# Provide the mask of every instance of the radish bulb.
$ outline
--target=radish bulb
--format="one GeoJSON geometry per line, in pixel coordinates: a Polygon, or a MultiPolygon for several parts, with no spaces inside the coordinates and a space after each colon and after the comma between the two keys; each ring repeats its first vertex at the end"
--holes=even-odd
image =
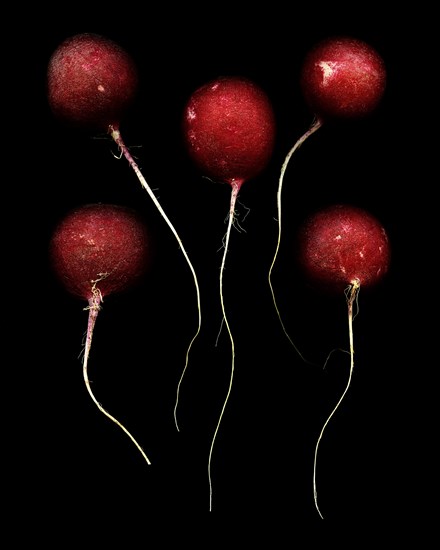
{"type": "Polygon", "coordinates": [[[297,260],[302,273],[312,286],[327,293],[345,293],[348,307],[348,321],[350,364],[349,376],[346,387],[324,424],[318,438],[315,449],[313,476],[313,488],[315,505],[319,515],[323,517],[318,505],[316,483],[316,464],[318,447],[326,427],[347,393],[351,382],[354,366],[353,317],[353,309],[361,288],[373,287],[383,280],[389,269],[390,261],[390,245],[386,230],[372,214],[360,208],[350,205],[339,204],[330,206],[312,214],[302,225],[297,238],[297,260]]]}
{"type": "Polygon", "coordinates": [[[369,115],[375,110],[383,96],[386,84],[386,69],[383,59],[373,47],[361,40],[346,36],[338,36],[325,39],[315,45],[308,53],[303,62],[300,73],[300,86],[305,100],[314,114],[314,119],[308,129],[296,142],[288,153],[281,168],[277,196],[278,226],[278,237],[276,249],[269,271],[269,283],[275,308],[283,330],[298,354],[303,358],[285,329],[276,301],[271,279],[281,242],[282,213],[281,200],[283,181],[285,172],[292,156],[301,145],[324,124],[330,121],[360,119],[369,115]]]}
{"type": "Polygon", "coordinates": [[[214,444],[232,387],[235,357],[235,344],[226,314],[223,293],[223,277],[231,230],[235,220],[235,210],[237,198],[243,183],[255,177],[265,169],[272,155],[275,139],[275,115],[271,104],[265,92],[254,82],[246,78],[234,76],[225,76],[209,81],[193,92],[184,108],[183,127],[184,142],[190,157],[203,174],[219,182],[229,184],[231,188],[227,231],[224,241],[224,249],[220,272],[220,298],[224,323],[229,334],[232,351],[232,359],[231,372],[228,390],[213,437],[208,460],[208,470],[210,493],[210,511],[212,508],[212,488],[210,468],[214,444]]]}
{"type": "Polygon", "coordinates": [[[47,73],[47,98],[52,111],[56,117],[76,128],[82,128],[92,131],[105,131],[110,135],[134,171],[139,181],[150,197],[174,235],[191,271],[195,283],[198,317],[198,326],[195,334],[190,342],[186,352],[185,369],[188,363],[190,350],[200,331],[201,319],[200,291],[196,273],[180,238],[175,228],[164,211],[122,138],[120,130],[121,121],[136,97],[139,79],[137,67],[129,54],[120,45],[105,37],[92,33],[81,33],[68,38],[59,45],[50,57],[47,73]]]}
{"type": "Polygon", "coordinates": [[[104,297],[127,290],[135,286],[147,272],[152,262],[153,246],[149,230],[138,214],[130,209],[116,205],[99,203],[86,205],[72,210],[59,222],[52,235],[49,247],[50,262],[56,276],[69,293],[78,298],[88,302],[88,321],[83,361],[83,378],[89,394],[100,411],[124,431],[136,446],[148,465],[150,461],[142,448],[128,430],[115,418],[105,410],[95,397],[92,391],[88,375],[88,362],[96,320],[101,309],[104,297]]]}

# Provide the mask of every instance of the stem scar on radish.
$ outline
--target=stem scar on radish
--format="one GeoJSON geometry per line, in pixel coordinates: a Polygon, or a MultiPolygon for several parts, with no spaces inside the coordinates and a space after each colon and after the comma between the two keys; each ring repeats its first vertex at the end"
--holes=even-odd
{"type": "Polygon", "coordinates": [[[348,321],[350,364],[349,376],[345,389],[322,427],[315,448],[313,474],[313,489],[315,506],[322,519],[323,517],[318,505],[316,482],[316,467],[318,447],[326,427],[347,393],[351,382],[354,366],[353,319],[353,308],[358,299],[360,289],[372,287],[381,282],[389,270],[390,260],[390,244],[386,230],[378,220],[370,213],[354,205],[338,204],[326,207],[310,215],[301,226],[297,236],[296,255],[301,272],[306,280],[315,288],[326,293],[345,293],[348,309],[348,321]]]}
{"type": "Polygon", "coordinates": [[[128,430],[114,417],[105,410],[93,394],[88,375],[88,362],[96,320],[101,309],[104,297],[131,289],[136,286],[149,270],[153,260],[154,252],[153,239],[147,226],[138,213],[129,208],[117,205],[96,203],[85,205],[72,210],[59,222],[52,235],[49,246],[50,262],[56,276],[69,293],[88,302],[88,320],[83,361],[83,377],[88,393],[100,411],[124,431],[136,446],[148,465],[150,461],[142,448],[128,430]]]}
{"type": "Polygon", "coordinates": [[[374,111],[383,97],[386,85],[386,70],[384,61],[378,52],[370,45],[359,39],[347,36],[337,36],[324,39],[316,44],[308,53],[303,62],[300,73],[300,86],[306,102],[314,114],[314,119],[308,129],[296,142],[286,156],[280,172],[277,196],[278,226],[278,238],[275,253],[269,271],[268,279],[273,301],[282,329],[297,352],[304,359],[287,332],[278,309],[271,279],[281,242],[282,213],[281,200],[283,181],[286,170],[292,156],[301,145],[324,124],[330,121],[360,119],[366,117],[374,111]]]}
{"type": "MultiPolygon", "coordinates": [[[[179,235],[146,180],[124,141],[120,131],[121,120],[133,102],[138,90],[139,77],[137,67],[130,55],[118,44],[106,37],[93,33],[80,33],[65,39],[53,52],[48,63],[47,80],[47,95],[49,104],[55,116],[74,127],[95,131],[106,131],[117,145],[121,153],[126,159],[175,237],[191,271],[195,286],[197,303],[198,321],[197,329],[187,348],[184,371],[187,368],[190,350],[200,331],[201,325],[201,308],[199,284],[195,271],[179,235]]],[[[175,423],[178,431],[179,427],[175,415],[175,423]]]]}
{"type": "Polygon", "coordinates": [[[221,264],[219,286],[222,311],[222,322],[226,327],[230,338],[232,353],[231,371],[228,389],[211,443],[208,462],[209,498],[209,509],[212,510],[211,462],[214,444],[231,391],[234,373],[235,355],[235,344],[226,314],[223,293],[223,278],[231,231],[235,218],[235,211],[238,195],[243,183],[260,174],[267,165],[273,153],[276,127],[274,112],[270,101],[264,90],[250,79],[237,76],[222,76],[205,83],[192,93],[185,106],[183,120],[183,132],[186,148],[191,159],[204,175],[231,186],[231,192],[226,233],[223,244],[223,255],[221,264]]]}

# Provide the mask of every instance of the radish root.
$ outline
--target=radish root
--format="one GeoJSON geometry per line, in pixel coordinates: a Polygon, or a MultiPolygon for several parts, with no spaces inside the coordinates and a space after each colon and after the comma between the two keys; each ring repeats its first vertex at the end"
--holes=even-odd
{"type": "Polygon", "coordinates": [[[141,453],[148,465],[152,464],[151,463],[144,451],[128,430],[114,417],[105,410],[95,397],[91,389],[90,381],[88,377],[88,360],[90,353],[91,346],[94,329],[97,317],[100,310],[103,299],[100,291],[96,286],[97,282],[106,276],[104,273],[101,278],[94,282],[92,290],[93,294],[89,301],[89,306],[85,309],[89,311],[88,323],[84,354],[83,363],[83,376],[86,387],[93,401],[101,412],[106,416],[124,431],[136,446],[141,453]]]}
{"type": "Polygon", "coordinates": [[[354,367],[354,354],[353,321],[354,317],[353,312],[353,305],[357,301],[360,289],[360,284],[358,280],[356,280],[346,289],[345,293],[348,307],[348,321],[349,337],[350,367],[348,380],[345,388],[337,403],[325,422],[320,433],[315,447],[313,471],[313,490],[315,506],[321,518],[324,519],[322,514],[318,505],[318,500],[316,484],[316,468],[318,447],[323,435],[324,431],[330,420],[340,405],[346,394],[350,386],[354,367]]]}
{"type": "Polygon", "coordinates": [[[290,160],[295,151],[303,144],[306,139],[319,129],[322,125],[322,121],[319,119],[315,119],[309,128],[297,141],[288,153],[283,163],[280,174],[277,195],[278,227],[278,238],[275,253],[269,270],[268,279],[269,284],[275,309],[283,331],[294,348],[304,362],[309,363],[303,356],[289,335],[282,320],[281,315],[276,300],[271,280],[272,276],[272,272],[277,258],[280,246],[281,240],[282,214],[281,199],[284,175],[290,160]]]}
{"type": "Polygon", "coordinates": [[[201,311],[200,292],[197,277],[193,266],[180,238],[176,230],[161,206],[155,195],[145,179],[138,165],[130,153],[121,136],[120,131],[110,125],[109,130],[111,136],[120,149],[122,153],[125,157],[136,174],[140,182],[151,198],[153,202],[168,225],[177,240],[179,245],[191,271],[195,285],[197,298],[198,326],[195,334],[191,340],[187,349],[184,367],[180,378],[177,387],[176,399],[174,409],[174,420],[177,431],[180,431],[177,418],[177,410],[179,402],[181,384],[188,366],[190,350],[201,329],[201,311]]]}
{"type": "Polygon", "coordinates": [[[235,365],[235,346],[231,330],[227,318],[224,304],[223,289],[223,276],[225,264],[229,243],[232,226],[234,222],[235,206],[239,190],[241,185],[234,181],[231,183],[232,189],[230,204],[228,225],[225,237],[224,246],[224,250],[220,272],[220,297],[223,316],[223,322],[227,329],[231,343],[231,354],[232,352],[230,379],[227,392],[212,439],[209,452],[208,465],[209,497],[209,510],[212,511],[212,499],[213,493],[212,486],[211,467],[212,457],[214,445],[229,397],[231,392],[233,381],[235,365]]]}

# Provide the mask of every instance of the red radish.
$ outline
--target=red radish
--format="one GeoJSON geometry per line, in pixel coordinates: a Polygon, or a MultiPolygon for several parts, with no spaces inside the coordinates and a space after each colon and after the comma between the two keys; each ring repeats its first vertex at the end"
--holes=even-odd
{"type": "Polygon", "coordinates": [[[378,105],[385,91],[386,79],[386,71],[384,61],[377,51],[370,45],[361,40],[345,36],[328,38],[315,45],[306,56],[302,66],[300,77],[300,85],[305,99],[311,109],[321,121],[335,118],[339,119],[343,118],[347,119],[363,117],[373,112],[378,105]]]}
{"type": "Polygon", "coordinates": [[[350,205],[339,204],[330,206],[312,214],[303,224],[298,234],[297,243],[297,253],[298,263],[303,274],[313,286],[327,293],[345,292],[348,306],[350,361],[349,378],[345,389],[336,405],[324,424],[319,436],[315,450],[313,485],[315,504],[320,516],[323,517],[317,503],[316,476],[316,466],[317,450],[325,428],[346,394],[350,385],[354,366],[353,323],[353,306],[358,297],[360,289],[372,287],[380,283],[389,270],[390,260],[390,245],[386,230],[374,216],[361,208],[350,205]]]}
{"type": "Polygon", "coordinates": [[[278,253],[281,239],[281,223],[282,217],[281,198],[284,175],[293,153],[325,123],[332,121],[364,118],[371,114],[377,107],[384,93],[386,85],[386,69],[383,59],[372,46],[361,40],[347,36],[337,36],[324,39],[316,44],[308,53],[303,62],[300,73],[300,86],[306,102],[313,112],[315,117],[309,128],[297,141],[287,154],[281,169],[277,197],[278,223],[278,239],[275,253],[269,272],[269,283],[274,304],[283,329],[292,344],[296,348],[286,331],[277,306],[271,281],[271,277],[278,253]]]}
{"type": "Polygon", "coordinates": [[[138,71],[134,61],[125,50],[116,43],[100,35],[89,33],[82,33],[68,38],[58,46],[50,58],[48,72],[48,102],[54,114],[68,123],[79,127],[94,130],[109,131],[109,127],[118,130],[122,118],[133,102],[138,89],[138,71]]]}
{"type": "Polygon", "coordinates": [[[209,81],[194,91],[187,102],[184,110],[183,125],[184,139],[189,155],[201,172],[219,182],[229,184],[231,188],[228,222],[220,273],[220,297],[224,322],[228,331],[232,348],[232,362],[230,382],[227,393],[213,438],[209,454],[208,469],[210,492],[210,511],[212,508],[212,489],[210,467],[213,448],[223,414],[231,391],[234,371],[235,345],[225,311],[223,296],[223,276],[231,229],[235,219],[235,207],[239,191],[243,183],[255,177],[262,172],[270,160],[274,147],[276,126],[274,112],[270,101],[265,91],[252,81],[246,78],[237,76],[223,76],[209,81]]]}
{"type": "Polygon", "coordinates": [[[88,362],[94,328],[104,297],[130,289],[140,282],[151,266],[154,248],[149,230],[139,214],[128,208],[116,205],[99,203],[81,206],[68,213],[59,223],[53,233],[49,247],[49,256],[54,272],[69,293],[88,302],[88,322],[83,362],[83,375],[87,390],[99,410],[119,426],[130,438],[142,454],[148,465],[150,462],[142,448],[122,424],[107,412],[96,399],[91,389],[88,374],[88,362]]]}
{"type": "Polygon", "coordinates": [[[265,92],[253,82],[243,77],[219,77],[203,85],[192,94],[185,108],[184,125],[184,135],[189,155],[204,174],[239,189],[244,182],[258,175],[266,166],[273,151],[275,134],[275,122],[272,106],[265,92]]]}
{"type": "Polygon", "coordinates": [[[369,287],[380,281],[388,271],[390,255],[388,239],[385,230],[376,218],[364,210],[351,205],[333,205],[317,212],[308,218],[302,227],[298,240],[298,257],[301,268],[307,279],[315,286],[330,292],[344,291],[350,284],[354,287],[369,287]]]}
{"type": "Polygon", "coordinates": [[[124,142],[120,130],[121,120],[134,100],[138,89],[138,75],[137,68],[132,58],[120,45],[105,37],[92,33],[81,33],[68,38],[57,47],[49,60],[47,76],[47,93],[49,104],[55,116],[74,126],[94,130],[101,130],[109,133],[136,174],[141,184],[148,193],[162,216],[172,231],[189,266],[194,280],[197,298],[198,328],[187,349],[185,367],[186,368],[191,347],[200,331],[201,321],[200,291],[195,271],[179,236],[144,177],[124,142]]]}

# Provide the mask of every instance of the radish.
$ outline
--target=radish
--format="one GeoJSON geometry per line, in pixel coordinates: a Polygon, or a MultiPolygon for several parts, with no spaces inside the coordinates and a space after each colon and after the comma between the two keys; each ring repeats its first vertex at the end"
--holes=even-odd
{"type": "Polygon", "coordinates": [[[229,334],[232,350],[232,361],[230,381],[227,393],[213,437],[208,460],[208,470],[210,493],[210,510],[212,510],[212,487],[210,469],[213,447],[232,387],[235,357],[235,345],[225,311],[223,295],[223,276],[232,226],[235,221],[235,208],[238,195],[243,183],[255,177],[265,169],[273,153],[276,127],[274,111],[267,95],[255,82],[241,76],[222,76],[207,82],[192,93],[184,108],[183,127],[184,142],[191,159],[204,175],[222,183],[230,184],[231,188],[227,231],[224,241],[224,249],[220,272],[220,298],[224,322],[229,334]]]}
{"type": "Polygon", "coordinates": [[[83,33],[66,38],[54,51],[49,61],[47,79],[48,83],[47,92],[49,104],[55,116],[74,126],[91,130],[111,131],[119,129],[121,120],[134,101],[138,88],[138,71],[133,59],[121,46],[105,37],[90,33],[83,33]]]}
{"type": "Polygon", "coordinates": [[[336,204],[322,209],[309,216],[301,227],[297,237],[297,254],[298,264],[302,273],[312,286],[326,293],[345,293],[348,306],[348,317],[350,364],[348,381],[345,389],[323,426],[316,444],[314,462],[313,485],[315,504],[319,515],[323,518],[317,502],[316,477],[316,463],[318,447],[326,427],[348,390],[351,382],[354,365],[353,324],[353,307],[358,298],[360,289],[373,287],[381,282],[389,270],[390,262],[390,246],[387,232],[380,222],[370,213],[354,205],[336,204]]]}
{"type": "Polygon", "coordinates": [[[93,401],[101,412],[120,427],[130,438],[139,450],[148,465],[149,460],[142,448],[126,428],[115,418],[107,412],[97,400],[92,392],[88,376],[88,362],[95,324],[105,296],[129,290],[140,282],[151,266],[154,252],[153,243],[149,230],[138,213],[126,207],[110,204],[97,204],[85,205],[72,210],[59,222],[52,235],[49,246],[49,255],[52,268],[59,280],[69,293],[78,298],[87,301],[88,321],[83,361],[83,375],[86,387],[93,401]]]}
{"type": "MultiPolygon", "coordinates": [[[[195,334],[191,340],[186,352],[185,369],[188,363],[190,350],[201,329],[201,310],[199,285],[195,271],[181,240],[176,230],[151,189],[121,136],[120,127],[121,121],[135,98],[138,88],[138,71],[133,59],[121,46],[108,38],[94,33],[80,33],[65,39],[53,52],[48,63],[47,80],[47,95],[49,104],[54,115],[65,122],[77,128],[82,128],[92,131],[103,131],[108,132],[136,174],[141,184],[148,193],[175,237],[191,271],[194,281],[196,293],[198,317],[198,326],[195,334]]],[[[175,418],[176,428],[179,429],[176,416],[175,418]]]]}
{"type": "Polygon", "coordinates": [[[308,52],[303,63],[300,75],[300,84],[305,100],[318,119],[322,122],[331,119],[351,119],[367,116],[375,110],[383,96],[386,84],[386,69],[383,59],[372,46],[359,39],[345,36],[328,38],[318,43],[308,52]]]}
{"type": "Polygon", "coordinates": [[[337,36],[324,39],[316,44],[308,53],[303,62],[300,73],[300,86],[306,102],[314,114],[314,120],[306,132],[298,139],[285,158],[280,173],[277,197],[278,223],[278,237],[276,249],[269,271],[269,283],[275,308],[283,330],[297,352],[301,355],[287,333],[277,307],[271,277],[280,246],[282,213],[281,198],[284,175],[291,158],[295,151],[324,124],[340,120],[351,120],[365,118],[375,110],[383,96],[386,85],[386,69],[382,57],[372,46],[359,39],[347,36],[337,36]]]}

